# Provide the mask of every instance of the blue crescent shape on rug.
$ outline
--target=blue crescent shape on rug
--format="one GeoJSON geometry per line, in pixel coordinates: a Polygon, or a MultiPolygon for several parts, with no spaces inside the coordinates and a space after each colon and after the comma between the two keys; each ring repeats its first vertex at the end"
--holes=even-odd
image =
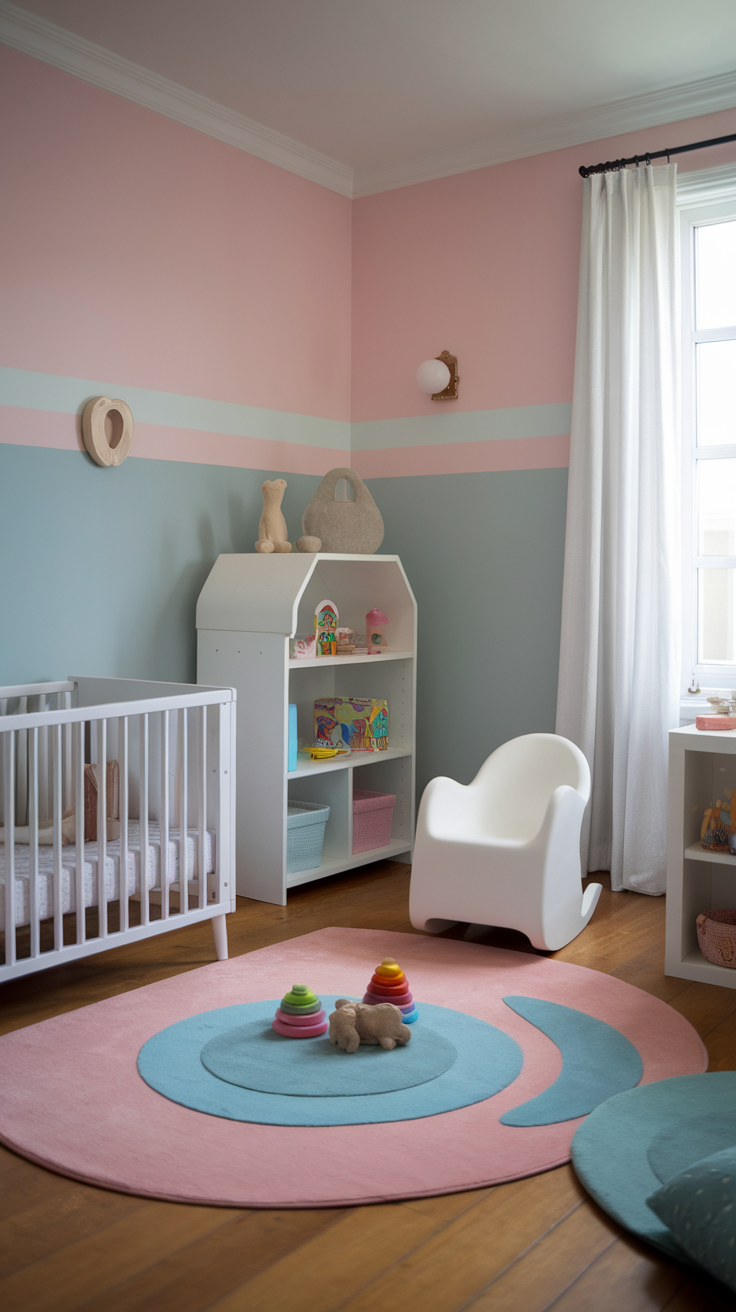
{"type": "Polygon", "coordinates": [[[557,1079],[542,1093],[504,1114],[500,1119],[502,1125],[521,1127],[549,1125],[587,1115],[606,1099],[637,1086],[643,1074],[643,1063],[637,1048],[614,1027],[584,1012],[556,1003],[532,997],[508,996],[503,998],[504,1003],[552,1040],[561,1052],[563,1064],[557,1079]]]}

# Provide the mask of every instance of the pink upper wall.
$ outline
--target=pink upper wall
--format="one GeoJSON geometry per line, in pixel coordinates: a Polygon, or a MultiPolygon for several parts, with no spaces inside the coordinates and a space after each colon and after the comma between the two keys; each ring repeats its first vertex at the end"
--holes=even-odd
{"type": "MultiPolygon", "coordinates": [[[[736,115],[730,111],[516,161],[360,199],[353,207],[353,329],[352,416],[353,422],[571,401],[572,390],[581,218],[581,181],[578,166],[725,135],[736,131],[736,115]],[[458,402],[436,404],[419,392],[413,379],[419,362],[445,349],[458,356],[461,379],[458,402]]],[[[703,169],[736,160],[736,143],[677,157],[680,171],[703,169]]]]}
{"type": "Polygon", "coordinates": [[[131,385],[341,420],[349,419],[351,201],[296,176],[0,45],[0,117],[5,125],[0,166],[4,196],[3,314],[0,329],[0,362],[6,366],[131,385]]]}

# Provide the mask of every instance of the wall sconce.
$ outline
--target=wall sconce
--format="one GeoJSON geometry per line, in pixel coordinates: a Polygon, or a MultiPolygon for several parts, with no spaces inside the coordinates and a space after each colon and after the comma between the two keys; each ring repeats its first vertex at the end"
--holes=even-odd
{"type": "Polygon", "coordinates": [[[416,380],[420,390],[431,395],[431,400],[438,401],[457,399],[459,378],[457,371],[457,358],[445,350],[436,358],[424,361],[417,370],[416,380]]]}

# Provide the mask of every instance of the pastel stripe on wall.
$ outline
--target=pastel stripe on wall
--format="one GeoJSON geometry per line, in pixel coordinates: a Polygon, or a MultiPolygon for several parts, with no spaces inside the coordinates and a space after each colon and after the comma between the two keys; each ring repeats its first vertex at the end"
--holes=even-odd
{"type": "Polygon", "coordinates": [[[0,368],[0,442],[72,450],[82,449],[80,415],[89,397],[104,395],[125,399],[133,411],[136,435],[132,455],[139,457],[258,469],[278,469],[294,473],[324,473],[339,463],[347,463],[350,444],[350,423],[213,400],[154,391],[121,384],[73,378],[9,368],[0,368]]]}
{"type": "MultiPolygon", "coordinates": [[[[136,422],[134,443],[130,458],[142,458],[257,470],[278,470],[285,473],[316,474],[323,475],[335,466],[336,458],[348,460],[348,454],[331,449],[279,441],[186,429],[136,422]]],[[[77,416],[45,410],[41,411],[6,406],[0,408],[0,443],[65,450],[84,451],[81,435],[81,419],[77,416]]]]}
{"type": "Polygon", "coordinates": [[[571,423],[571,404],[565,403],[514,407],[458,412],[452,410],[452,402],[437,403],[437,414],[373,421],[353,422],[351,434],[352,450],[382,450],[399,447],[436,446],[526,438],[569,435],[571,423]]]}
{"type": "Polygon", "coordinates": [[[434,475],[567,468],[569,464],[569,435],[548,437],[538,437],[491,441],[484,443],[460,443],[447,446],[420,446],[388,450],[353,452],[352,465],[362,478],[412,477],[419,475],[434,475]]]}
{"type": "Polygon", "coordinates": [[[352,464],[363,477],[394,477],[568,467],[571,405],[560,403],[456,413],[445,412],[435,415],[356,423],[352,427],[352,464]]]}

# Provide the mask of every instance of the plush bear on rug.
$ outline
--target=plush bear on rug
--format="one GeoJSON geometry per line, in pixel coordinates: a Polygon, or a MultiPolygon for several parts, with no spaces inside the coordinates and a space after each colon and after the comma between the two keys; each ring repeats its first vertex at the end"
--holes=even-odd
{"type": "Polygon", "coordinates": [[[329,1041],[349,1053],[355,1052],[360,1044],[378,1044],[386,1050],[394,1049],[397,1044],[405,1045],[411,1039],[411,1029],[403,1023],[400,1008],[390,1003],[368,1005],[341,998],[336,1001],[336,1009],[329,1017],[329,1041]]]}

